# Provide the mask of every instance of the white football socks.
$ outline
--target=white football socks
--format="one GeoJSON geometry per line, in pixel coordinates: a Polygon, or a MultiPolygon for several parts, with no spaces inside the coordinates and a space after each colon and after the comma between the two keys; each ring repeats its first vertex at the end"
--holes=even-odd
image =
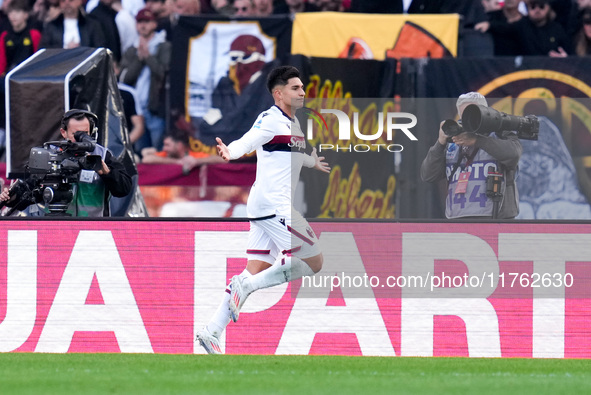
{"type": "MultiPolygon", "coordinates": [[[[251,293],[259,289],[267,288],[298,279],[304,276],[311,276],[315,274],[311,268],[302,260],[293,256],[287,256],[276,262],[271,267],[259,273],[253,275],[245,269],[239,276],[247,296],[251,293]]],[[[229,305],[231,291],[228,284],[226,288],[222,301],[210,321],[206,327],[209,332],[216,337],[219,338],[231,320],[229,305]]]]}
{"type": "Polygon", "coordinates": [[[242,279],[242,284],[247,295],[257,290],[274,286],[301,278],[304,276],[311,276],[315,274],[308,264],[296,257],[292,256],[286,256],[279,261],[275,262],[271,267],[247,278],[242,279]]]}
{"type": "MultiPolygon", "coordinates": [[[[229,323],[231,319],[230,314],[229,303],[230,299],[231,291],[228,284],[225,290],[223,298],[215,313],[206,327],[209,332],[216,337],[219,338],[229,323]]],[[[238,276],[243,280],[246,278],[253,276],[246,269],[238,276]]]]}

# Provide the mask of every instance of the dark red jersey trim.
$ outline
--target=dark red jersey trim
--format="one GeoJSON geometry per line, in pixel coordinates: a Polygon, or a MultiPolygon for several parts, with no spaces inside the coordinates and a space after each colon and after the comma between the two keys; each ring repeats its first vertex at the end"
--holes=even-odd
{"type": "Polygon", "coordinates": [[[263,250],[251,249],[247,249],[247,254],[254,254],[261,255],[270,254],[270,250],[263,250]]]}
{"type": "Polygon", "coordinates": [[[292,254],[301,250],[301,246],[300,246],[287,250],[282,251],[282,254],[288,255],[286,254],[292,254]]]}

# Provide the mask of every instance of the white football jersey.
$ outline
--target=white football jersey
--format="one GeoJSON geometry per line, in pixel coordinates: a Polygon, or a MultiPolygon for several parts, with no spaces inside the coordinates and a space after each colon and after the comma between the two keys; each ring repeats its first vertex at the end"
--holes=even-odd
{"type": "Polygon", "coordinates": [[[274,106],[260,114],[251,129],[239,139],[229,144],[230,159],[236,159],[256,150],[257,158],[256,180],[251,189],[247,204],[247,213],[250,218],[259,218],[275,214],[290,217],[295,188],[297,184],[302,166],[311,167],[315,166],[315,160],[309,155],[305,154],[306,142],[297,120],[293,120],[278,107],[274,106]]]}

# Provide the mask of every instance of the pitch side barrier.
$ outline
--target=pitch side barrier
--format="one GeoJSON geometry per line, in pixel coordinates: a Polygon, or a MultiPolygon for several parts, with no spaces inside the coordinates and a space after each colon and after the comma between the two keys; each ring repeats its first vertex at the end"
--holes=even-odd
{"type": "MultiPolygon", "coordinates": [[[[245,304],[238,323],[230,325],[222,340],[222,349],[231,354],[340,354],[347,355],[590,358],[591,350],[591,222],[433,222],[345,221],[311,221],[311,226],[319,238],[325,259],[323,269],[316,276],[254,293],[245,304]]],[[[204,353],[193,339],[217,307],[229,279],[244,268],[249,222],[237,220],[88,220],[7,219],[0,222],[0,352],[43,352],[204,353]]]]}

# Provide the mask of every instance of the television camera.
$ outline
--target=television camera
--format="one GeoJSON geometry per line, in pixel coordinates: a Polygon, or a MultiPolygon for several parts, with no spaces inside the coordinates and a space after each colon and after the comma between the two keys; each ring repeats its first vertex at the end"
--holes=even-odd
{"type": "Polygon", "coordinates": [[[102,156],[88,154],[95,150],[96,145],[94,141],[86,132],[79,131],[74,134],[76,142],[66,141],[52,141],[44,143],[42,147],[31,147],[28,163],[25,167],[25,178],[17,181],[9,188],[9,200],[0,203],[0,208],[7,206],[11,208],[5,215],[10,215],[17,210],[23,210],[33,204],[44,203],[48,211],[48,215],[68,215],[66,211],[73,198],[73,187],[78,181],[78,176],[81,170],[97,171],[102,169],[102,156]]]}
{"type": "Polygon", "coordinates": [[[465,132],[470,132],[482,135],[488,136],[489,133],[494,132],[501,138],[503,131],[516,131],[518,138],[528,140],[537,140],[539,132],[539,119],[534,115],[518,116],[510,115],[482,105],[470,104],[465,108],[460,122],[451,119],[445,120],[442,126],[443,132],[450,138],[465,132]]]}

